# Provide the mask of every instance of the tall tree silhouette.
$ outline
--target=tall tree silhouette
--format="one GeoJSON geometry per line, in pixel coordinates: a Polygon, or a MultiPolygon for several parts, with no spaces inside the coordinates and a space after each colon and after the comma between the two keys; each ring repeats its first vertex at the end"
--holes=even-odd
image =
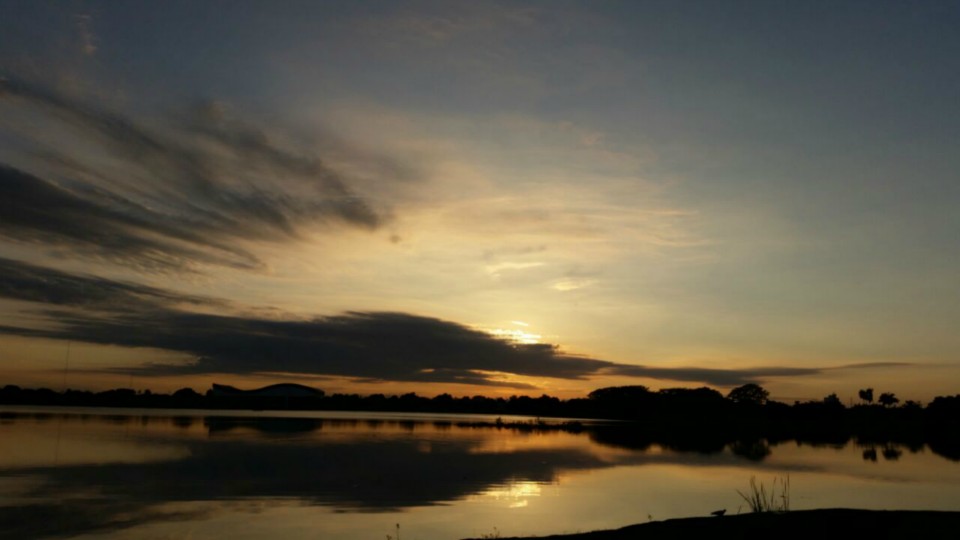
{"type": "Polygon", "coordinates": [[[899,403],[900,400],[896,397],[894,393],[888,393],[883,393],[878,397],[878,402],[886,407],[889,407],[899,403]]]}

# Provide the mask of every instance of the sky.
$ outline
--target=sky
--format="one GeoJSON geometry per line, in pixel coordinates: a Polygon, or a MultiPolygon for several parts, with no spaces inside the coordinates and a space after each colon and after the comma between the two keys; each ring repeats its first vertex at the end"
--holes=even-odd
{"type": "Polygon", "coordinates": [[[778,400],[818,399],[835,392],[847,403],[863,387],[921,401],[960,392],[960,151],[960,4],[953,2],[654,2],[353,2],[125,2],[0,0],[0,384],[54,388],[206,389],[213,382],[249,387],[295,381],[331,392],[581,396],[598,387],[639,384],[652,388],[710,386],[724,392],[748,381],[762,384],[778,400]]]}

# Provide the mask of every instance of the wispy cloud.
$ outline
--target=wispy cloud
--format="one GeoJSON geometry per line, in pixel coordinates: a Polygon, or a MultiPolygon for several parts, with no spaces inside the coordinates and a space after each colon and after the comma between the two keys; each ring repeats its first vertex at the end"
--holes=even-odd
{"type": "Polygon", "coordinates": [[[492,277],[499,278],[504,271],[519,271],[532,268],[536,268],[544,265],[544,263],[539,261],[519,262],[506,261],[494,264],[486,265],[485,268],[486,272],[492,277]]]}
{"type": "Polygon", "coordinates": [[[592,286],[596,280],[588,279],[565,278],[555,281],[551,287],[557,291],[564,292],[570,291],[592,286]]]}
{"type": "Polygon", "coordinates": [[[78,275],[8,259],[0,258],[0,297],[55,306],[87,308],[108,313],[165,309],[181,306],[212,307],[222,308],[230,306],[229,302],[208,297],[179,293],[140,284],[112,280],[90,275],[78,275]]]}
{"type": "Polygon", "coordinates": [[[263,264],[254,254],[240,247],[228,244],[215,235],[203,234],[203,224],[177,220],[117,194],[85,186],[74,189],[63,187],[20,170],[0,164],[0,235],[9,240],[68,250],[78,255],[98,258],[146,269],[186,269],[198,264],[214,264],[249,269],[261,268],[263,264]]]}
{"type": "Polygon", "coordinates": [[[80,14],[75,16],[77,31],[79,35],[80,45],[80,50],[84,55],[91,56],[95,54],[98,50],[97,39],[92,29],[92,23],[93,17],[88,14],[80,14]]]}
{"type": "Polygon", "coordinates": [[[263,268],[264,263],[242,244],[249,242],[281,242],[299,239],[306,227],[336,223],[372,231],[386,220],[384,212],[350,188],[345,177],[316,156],[299,153],[272,140],[265,131],[248,122],[230,117],[222,107],[210,103],[197,108],[169,134],[151,130],[128,117],[66,98],[51,89],[0,78],[0,99],[41,117],[70,126],[86,144],[94,143],[108,160],[72,155],[70,147],[38,152],[45,173],[37,173],[7,164],[0,164],[3,215],[0,219],[0,235],[10,240],[43,244],[145,268],[189,269],[203,263],[249,269],[263,268]]]}
{"type": "Polygon", "coordinates": [[[645,366],[625,366],[621,365],[610,369],[609,373],[624,376],[639,377],[660,380],[666,380],[690,382],[702,382],[718,386],[737,386],[749,383],[758,383],[773,377],[811,376],[823,372],[821,368],[762,367],[756,368],[730,369],[718,369],[691,367],[664,368],[645,366]]]}

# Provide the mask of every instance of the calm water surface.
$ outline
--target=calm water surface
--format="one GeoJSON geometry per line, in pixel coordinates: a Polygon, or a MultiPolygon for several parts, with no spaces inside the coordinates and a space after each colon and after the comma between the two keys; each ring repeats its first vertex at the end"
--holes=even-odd
{"type": "Polygon", "coordinates": [[[687,516],[702,516],[725,507],[730,514],[747,510],[736,490],[746,491],[752,475],[769,486],[774,477],[790,476],[790,508],[844,507],[960,510],[960,464],[923,447],[850,445],[819,447],[797,444],[728,446],[721,449],[680,451],[654,444],[638,449],[626,448],[589,433],[541,432],[458,426],[458,421],[476,421],[478,417],[332,413],[230,413],[206,411],[126,411],[0,408],[0,537],[157,538],[292,538],[381,539],[395,534],[398,523],[403,540],[455,539],[486,534],[539,535],[617,527],[633,523],[687,516]]]}

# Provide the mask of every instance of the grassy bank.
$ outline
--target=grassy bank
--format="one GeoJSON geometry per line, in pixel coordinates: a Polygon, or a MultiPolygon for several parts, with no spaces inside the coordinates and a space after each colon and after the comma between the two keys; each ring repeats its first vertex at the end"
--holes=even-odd
{"type": "Polygon", "coordinates": [[[960,512],[914,511],[881,511],[842,509],[824,509],[777,513],[756,513],[719,517],[673,519],[628,526],[620,529],[536,538],[561,540],[646,540],[688,538],[731,538],[768,539],[801,538],[812,540],[827,538],[899,539],[951,538],[960,530],[960,512]]]}

